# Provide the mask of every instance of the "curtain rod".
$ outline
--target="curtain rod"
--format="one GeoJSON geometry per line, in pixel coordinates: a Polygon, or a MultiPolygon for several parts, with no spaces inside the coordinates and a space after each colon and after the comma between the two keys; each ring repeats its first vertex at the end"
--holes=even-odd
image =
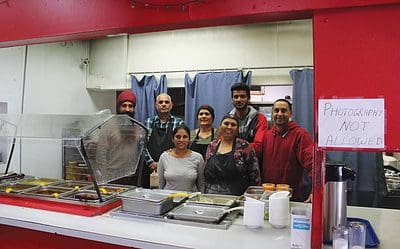
{"type": "Polygon", "coordinates": [[[313,68],[313,65],[301,65],[297,66],[279,66],[261,67],[257,67],[237,68],[232,68],[212,69],[205,69],[193,70],[195,69],[187,70],[176,70],[156,71],[152,71],[134,72],[130,72],[129,75],[140,74],[153,74],[174,73],[180,73],[201,72],[206,72],[223,71],[227,71],[240,70],[238,71],[247,70],[261,70],[265,69],[269,70],[278,69],[287,69],[308,68],[313,68]]]}

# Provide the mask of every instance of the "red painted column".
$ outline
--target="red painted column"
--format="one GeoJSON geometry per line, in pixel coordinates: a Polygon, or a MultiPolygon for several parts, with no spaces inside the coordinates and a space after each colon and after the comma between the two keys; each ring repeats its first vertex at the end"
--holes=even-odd
{"type": "MultiPolygon", "coordinates": [[[[316,11],[313,17],[314,63],[314,88],[315,110],[318,110],[318,99],[323,98],[384,98],[385,102],[386,116],[385,150],[400,151],[400,103],[399,99],[400,63],[400,30],[398,26],[400,22],[400,4],[394,5],[346,9],[339,9],[327,11],[316,11]]],[[[315,194],[313,203],[312,249],[321,248],[322,237],[323,195],[324,175],[322,155],[317,154],[315,161],[313,184],[318,187],[313,190],[315,194]]],[[[314,137],[318,142],[318,113],[316,112],[314,117],[315,123],[314,137]]]]}

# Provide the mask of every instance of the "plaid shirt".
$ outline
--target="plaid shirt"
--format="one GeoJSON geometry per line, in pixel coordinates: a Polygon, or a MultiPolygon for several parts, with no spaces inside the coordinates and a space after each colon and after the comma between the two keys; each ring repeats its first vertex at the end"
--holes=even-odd
{"type": "MultiPolygon", "coordinates": [[[[168,129],[172,124],[172,130],[173,130],[178,126],[182,124],[184,124],[184,122],[181,118],[171,115],[167,122],[163,123],[161,123],[161,121],[158,115],[155,115],[157,116],[147,118],[145,122],[144,121],[145,126],[149,129],[149,137],[151,136],[153,124],[157,128],[164,129],[168,129]]],[[[154,161],[147,149],[144,151],[144,155],[145,159],[147,165],[153,162],[154,161]]]]}

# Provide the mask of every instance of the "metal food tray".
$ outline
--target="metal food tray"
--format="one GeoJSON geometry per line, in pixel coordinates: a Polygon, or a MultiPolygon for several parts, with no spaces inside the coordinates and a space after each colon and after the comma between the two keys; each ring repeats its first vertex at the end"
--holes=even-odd
{"type": "Polygon", "coordinates": [[[225,209],[226,210],[230,208],[226,206],[216,206],[200,204],[184,203],[174,209],[168,213],[167,217],[180,220],[193,221],[197,222],[212,223],[219,223],[226,215],[225,209]]]}
{"type": "Polygon", "coordinates": [[[58,182],[60,181],[59,179],[47,178],[29,178],[25,179],[25,178],[23,179],[18,181],[18,183],[34,184],[36,185],[43,186],[58,182]]]}
{"type": "Polygon", "coordinates": [[[93,186],[93,183],[89,182],[81,181],[69,180],[65,180],[67,181],[61,181],[50,184],[49,186],[54,186],[61,187],[72,188],[76,190],[86,187],[91,186],[93,186]]]}
{"type": "Polygon", "coordinates": [[[180,204],[185,202],[192,194],[193,196],[197,194],[197,192],[193,193],[191,192],[175,190],[159,189],[153,189],[153,191],[156,191],[160,193],[164,193],[168,194],[173,197],[174,206],[176,206],[180,204]]]}
{"type": "Polygon", "coordinates": [[[53,198],[57,198],[64,194],[75,191],[71,188],[66,188],[54,186],[36,186],[38,187],[31,188],[21,192],[22,194],[40,197],[53,198]]]}
{"type": "MultiPolygon", "coordinates": [[[[98,186],[99,190],[102,194],[118,194],[124,192],[128,190],[132,190],[136,188],[135,186],[131,186],[114,184],[104,184],[98,186]]],[[[94,186],[92,184],[90,187],[84,189],[94,190],[94,186]]]]}
{"type": "MultiPolygon", "coordinates": [[[[83,202],[88,203],[100,203],[100,199],[96,191],[92,190],[81,189],[76,191],[70,192],[60,195],[59,199],[70,200],[83,202]]],[[[104,194],[103,192],[102,197],[105,202],[112,199],[113,195],[111,194],[104,194]]]]}
{"type": "Polygon", "coordinates": [[[237,217],[238,212],[232,212],[228,214],[222,221],[217,224],[215,223],[207,223],[191,221],[183,220],[179,220],[162,216],[151,215],[139,214],[138,213],[122,211],[120,207],[110,212],[110,216],[126,219],[133,219],[146,220],[158,222],[162,222],[174,224],[184,225],[198,227],[213,229],[226,230],[232,225],[234,221],[237,217]]]}
{"type": "Polygon", "coordinates": [[[0,185],[0,192],[7,193],[19,193],[26,190],[37,187],[37,185],[31,184],[22,183],[18,183],[8,182],[10,183],[5,183],[0,185]]]}
{"type": "Polygon", "coordinates": [[[263,188],[260,186],[249,186],[246,190],[244,194],[244,196],[247,196],[258,200],[261,199],[261,198],[264,193],[263,188]]]}
{"type": "Polygon", "coordinates": [[[196,195],[188,199],[186,202],[187,203],[201,204],[210,205],[222,206],[231,207],[236,206],[240,197],[240,196],[225,195],[211,194],[199,194],[201,195],[196,195]]]}
{"type": "Polygon", "coordinates": [[[169,193],[163,193],[148,189],[137,188],[135,189],[118,194],[118,197],[122,199],[122,211],[138,213],[152,215],[160,215],[165,213],[173,208],[173,199],[169,193]]]}

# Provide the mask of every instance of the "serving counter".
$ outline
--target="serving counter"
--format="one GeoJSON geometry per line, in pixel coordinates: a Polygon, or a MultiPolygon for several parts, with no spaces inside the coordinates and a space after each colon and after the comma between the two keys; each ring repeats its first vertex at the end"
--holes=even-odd
{"type": "MultiPolygon", "coordinates": [[[[18,233],[12,245],[6,246],[2,244],[0,248],[45,248],[82,248],[84,244],[86,248],[194,248],[241,248],[289,248],[290,234],[290,228],[275,229],[266,221],[261,229],[249,229],[244,226],[242,217],[238,218],[228,230],[222,230],[188,226],[135,218],[128,218],[112,216],[110,212],[99,216],[91,217],[86,217],[23,207],[0,204],[0,220],[1,228],[0,239],[7,238],[9,242],[13,234],[18,233]],[[32,232],[35,237],[32,241],[32,232]]],[[[348,207],[348,216],[368,219],[371,223],[381,242],[379,249],[390,249],[397,248],[400,243],[397,227],[400,222],[400,210],[353,207],[348,207]]],[[[299,202],[291,205],[304,205],[299,202]]],[[[331,248],[329,245],[323,248],[331,248]]]]}

